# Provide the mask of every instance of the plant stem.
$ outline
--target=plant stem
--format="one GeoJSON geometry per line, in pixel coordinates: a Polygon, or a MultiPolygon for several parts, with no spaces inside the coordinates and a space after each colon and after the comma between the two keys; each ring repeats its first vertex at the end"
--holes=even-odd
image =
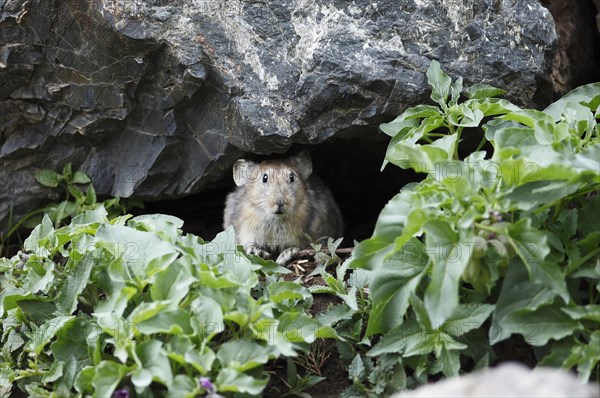
{"type": "Polygon", "coordinates": [[[596,255],[600,255],[600,247],[598,247],[583,257],[578,261],[567,268],[566,276],[567,274],[567,276],[571,274],[575,271],[581,266],[596,255]]]}
{"type": "Polygon", "coordinates": [[[47,208],[43,208],[31,212],[26,215],[16,224],[8,231],[4,238],[4,239],[8,239],[15,231],[19,229],[22,224],[34,215],[43,212],[47,211],[47,208]]]}
{"type": "Polygon", "coordinates": [[[480,151],[487,141],[487,140],[484,134],[480,142],[475,150],[475,152],[476,152],[480,151]]]}

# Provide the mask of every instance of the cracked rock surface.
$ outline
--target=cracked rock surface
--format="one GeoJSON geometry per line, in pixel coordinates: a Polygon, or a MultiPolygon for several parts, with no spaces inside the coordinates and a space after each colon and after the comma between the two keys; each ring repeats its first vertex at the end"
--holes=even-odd
{"type": "Polygon", "coordinates": [[[177,198],[206,189],[211,183],[229,174],[232,163],[244,153],[283,153],[293,144],[317,144],[328,140],[375,135],[379,123],[390,120],[405,108],[429,100],[425,72],[431,60],[438,59],[448,74],[464,76],[466,85],[482,81],[508,90],[507,98],[524,106],[548,103],[550,64],[556,50],[556,36],[551,14],[535,0],[350,0],[274,0],[270,1],[212,0],[0,0],[0,221],[5,221],[10,211],[21,215],[47,202],[49,191],[34,182],[36,168],[60,169],[67,161],[90,175],[99,194],[146,199],[177,198]]]}

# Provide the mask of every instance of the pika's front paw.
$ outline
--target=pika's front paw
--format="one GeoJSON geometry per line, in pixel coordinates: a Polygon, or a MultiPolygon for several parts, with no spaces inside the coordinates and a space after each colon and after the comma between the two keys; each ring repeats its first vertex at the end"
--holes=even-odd
{"type": "Polygon", "coordinates": [[[259,247],[253,245],[246,248],[246,253],[249,254],[256,255],[264,259],[270,259],[272,255],[268,252],[259,248],[259,247]]]}
{"type": "Polygon", "coordinates": [[[276,261],[276,263],[282,266],[284,266],[288,263],[295,258],[300,251],[300,249],[296,247],[292,247],[287,249],[282,252],[281,252],[276,261]]]}

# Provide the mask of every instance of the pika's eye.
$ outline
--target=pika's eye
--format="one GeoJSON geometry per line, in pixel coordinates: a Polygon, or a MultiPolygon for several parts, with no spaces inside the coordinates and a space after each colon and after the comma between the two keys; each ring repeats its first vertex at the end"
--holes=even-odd
{"type": "Polygon", "coordinates": [[[265,172],[265,174],[263,174],[262,181],[263,183],[267,183],[268,181],[268,176],[265,172]]]}
{"type": "Polygon", "coordinates": [[[292,173],[290,173],[289,178],[290,183],[293,183],[295,180],[295,175],[292,173]]]}

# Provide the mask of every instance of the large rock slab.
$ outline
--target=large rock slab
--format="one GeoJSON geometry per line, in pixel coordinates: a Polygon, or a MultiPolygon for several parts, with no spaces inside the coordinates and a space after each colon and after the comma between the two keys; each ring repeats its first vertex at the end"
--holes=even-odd
{"type": "Polygon", "coordinates": [[[535,0],[507,1],[481,0],[276,0],[265,2],[233,0],[80,0],[76,1],[8,0],[2,3],[0,20],[0,223],[12,209],[16,217],[48,200],[48,191],[34,183],[34,169],[41,167],[58,169],[68,161],[90,174],[99,194],[146,199],[174,198],[197,192],[227,174],[233,161],[244,152],[264,154],[285,152],[292,144],[317,144],[333,138],[363,137],[367,141],[376,134],[378,124],[389,120],[409,106],[428,100],[425,72],[431,60],[437,58],[448,73],[465,77],[466,84],[483,81],[508,90],[507,98],[525,106],[549,101],[550,62],[556,50],[556,37],[550,13],[535,0]]]}

